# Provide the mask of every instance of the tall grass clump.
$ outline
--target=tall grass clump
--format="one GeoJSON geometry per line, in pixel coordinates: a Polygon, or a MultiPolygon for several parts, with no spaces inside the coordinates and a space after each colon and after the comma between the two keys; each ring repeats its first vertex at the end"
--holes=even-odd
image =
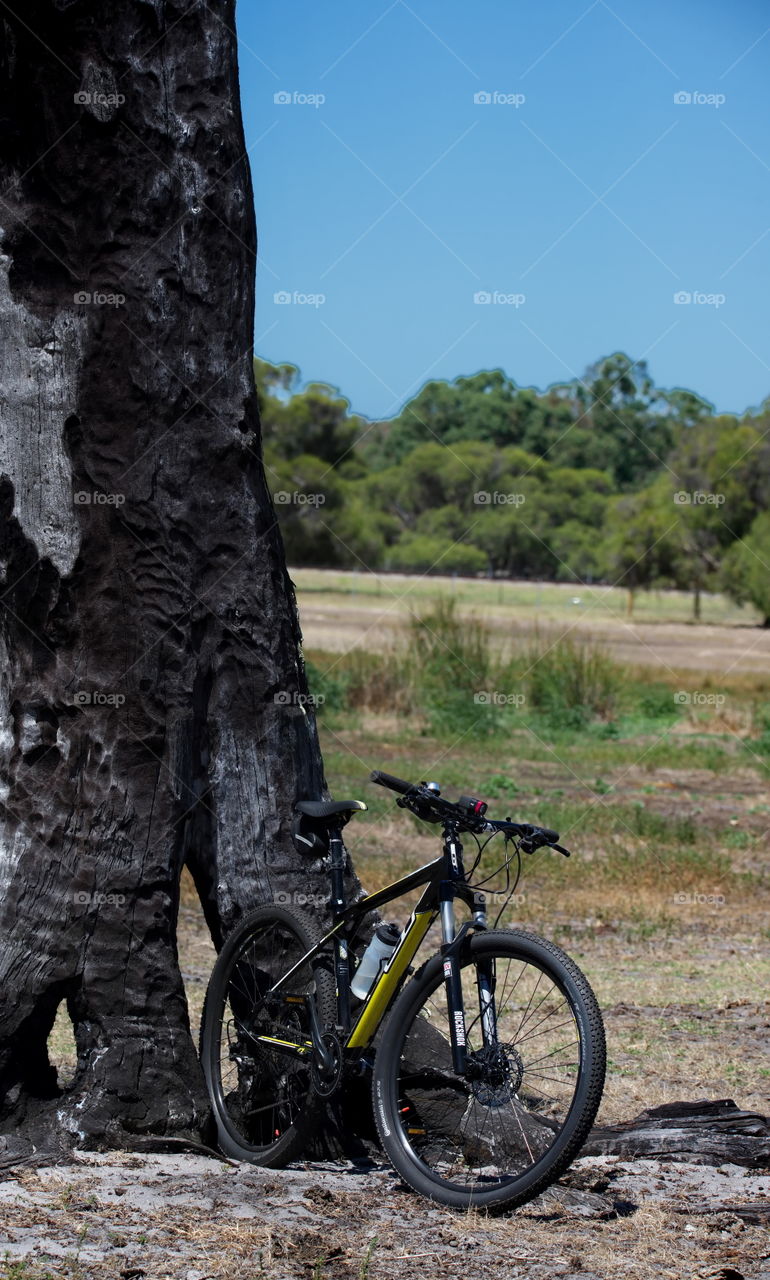
{"type": "Polygon", "coordinates": [[[554,727],[581,728],[595,718],[607,721],[615,719],[619,713],[626,677],[623,670],[600,645],[589,641],[578,641],[569,636],[553,641],[537,634],[525,652],[525,663],[521,675],[526,693],[528,710],[538,712],[554,727]]]}
{"type": "Polygon", "coordinates": [[[312,690],[325,695],[326,710],[364,710],[418,718],[438,735],[471,733],[475,736],[527,727],[527,722],[545,722],[551,730],[576,731],[599,719],[611,730],[629,686],[627,674],[598,644],[569,637],[552,640],[537,634],[526,648],[504,659],[485,623],[475,616],[459,613],[455,599],[442,596],[428,611],[414,614],[402,633],[384,653],[355,649],[344,655],[324,655],[326,670],[310,662],[308,670],[312,690]]]}
{"type": "Polygon", "coordinates": [[[306,660],[309,686],[319,700],[320,711],[360,710],[420,718],[437,734],[461,732],[471,728],[480,733],[492,731],[500,717],[500,709],[487,690],[495,690],[498,664],[493,655],[489,634],[483,623],[474,617],[459,616],[453,598],[440,598],[430,611],[414,615],[399,638],[385,652],[371,652],[357,648],[344,655],[320,654],[306,660]]]}
{"type": "Polygon", "coordinates": [[[495,701],[484,701],[484,695],[495,689],[499,665],[493,654],[489,632],[483,622],[475,617],[458,615],[455,600],[441,597],[430,611],[413,617],[408,628],[403,656],[415,705],[425,713],[432,729],[439,732],[474,728],[477,732],[489,732],[495,728],[499,709],[495,701]]]}

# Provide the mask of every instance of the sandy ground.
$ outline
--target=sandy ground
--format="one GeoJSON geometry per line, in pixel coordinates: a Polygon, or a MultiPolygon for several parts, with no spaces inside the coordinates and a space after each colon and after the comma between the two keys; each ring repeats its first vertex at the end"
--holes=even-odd
{"type": "Polygon", "coordinates": [[[601,1157],[579,1160],[559,1186],[512,1216],[498,1219],[454,1213],[408,1192],[383,1167],[313,1163],[277,1173],[191,1155],[82,1154],[73,1164],[7,1175],[0,1184],[1,1276],[29,1280],[62,1277],[72,1280],[287,1280],[369,1280],[436,1275],[444,1280],[483,1280],[498,1275],[517,1280],[595,1280],[708,1277],[714,1280],[770,1280],[770,1238],[761,1223],[770,1193],[770,1177],[727,1164],[717,1169],[694,1164],[601,1157]]]}
{"type": "MultiPolygon", "coordinates": [[[[751,626],[692,625],[666,622],[629,622],[620,616],[609,619],[589,609],[578,609],[561,620],[547,618],[532,610],[515,618],[509,610],[486,606],[475,611],[483,618],[501,644],[525,641],[537,627],[556,636],[564,633],[601,642],[617,659],[631,665],[682,671],[708,671],[714,683],[722,675],[766,673],[770,670],[770,630],[751,626]]],[[[409,602],[395,596],[369,599],[363,597],[326,599],[298,593],[305,648],[344,653],[357,646],[374,652],[392,644],[409,616],[409,602]]]]}

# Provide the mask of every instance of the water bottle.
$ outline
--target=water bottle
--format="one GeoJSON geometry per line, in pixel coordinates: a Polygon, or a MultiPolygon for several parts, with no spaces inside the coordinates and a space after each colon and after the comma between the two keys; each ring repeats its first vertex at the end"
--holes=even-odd
{"type": "Polygon", "coordinates": [[[362,1001],[368,994],[384,963],[394,952],[402,933],[397,924],[389,923],[378,926],[372,939],[362,956],[351,985],[351,993],[362,1001]]]}

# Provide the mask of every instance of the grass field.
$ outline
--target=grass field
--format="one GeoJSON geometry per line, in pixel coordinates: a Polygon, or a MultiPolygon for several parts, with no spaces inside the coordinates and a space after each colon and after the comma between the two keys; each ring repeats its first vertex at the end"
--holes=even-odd
{"type": "MultiPolygon", "coordinates": [[[[623,594],[607,592],[572,606],[573,589],[545,584],[444,583],[390,578],[381,582],[307,571],[296,574],[312,689],[324,691],[319,723],[329,789],[335,798],[364,798],[370,811],[353,819],[345,834],[359,877],[370,891],[435,855],[437,833],[396,808],[393,795],[367,782],[373,767],[412,779],[436,778],[452,797],[462,790],[487,798],[492,814],[556,827],[574,855],[568,860],[548,850],[524,860],[522,879],[506,907],[501,875],[487,887],[492,917],[501,909],[503,926],[524,926],[560,943],[587,973],[602,1006],[608,1041],[608,1076],[599,1122],[629,1119],[647,1107],[678,1100],[733,1098],[746,1110],[770,1111],[770,869],[770,695],[767,678],[770,636],[719,597],[706,599],[704,627],[687,623],[688,600],[673,593],[639,599],[637,623],[627,624],[623,594]],[[522,706],[478,704],[477,691],[525,691],[522,706]],[[457,609],[435,613],[437,600],[455,592],[457,609]],[[426,610],[434,610],[426,627],[407,624],[426,610]],[[568,628],[575,645],[558,640],[568,628]]],[[[478,1274],[520,1254],[526,1276],[565,1274],[613,1280],[760,1274],[768,1236],[726,1212],[686,1219],[687,1193],[677,1189],[677,1165],[667,1165],[672,1191],[608,1222],[524,1210],[507,1220],[468,1219],[467,1230],[479,1233],[478,1274]]],[[[313,1174],[309,1194],[332,1206],[322,1237],[311,1223],[294,1228],[276,1231],[285,1253],[264,1275],[339,1279],[366,1274],[370,1280],[412,1276],[423,1270],[419,1245],[393,1242],[379,1218],[381,1195],[318,1190],[326,1174],[313,1174]]],[[[452,1250],[461,1228],[457,1216],[388,1191],[392,1222],[407,1211],[413,1238],[430,1240],[430,1263],[449,1279],[468,1277],[468,1254],[452,1250]]],[[[189,877],[184,877],[178,948],[195,1033],[214,954],[189,877]]],[[[210,1223],[194,1224],[212,1276],[251,1275],[241,1234],[218,1260],[223,1223],[214,1212],[210,1223]]],[[[54,1054],[65,1068],[72,1063],[71,1033],[60,1018],[52,1040],[54,1054]]],[[[403,923],[410,900],[389,907],[387,917],[403,923]]]]}
{"type": "Polygon", "coordinates": [[[708,672],[714,678],[723,673],[767,673],[770,668],[770,631],[758,627],[758,616],[751,606],[739,607],[720,594],[703,596],[703,621],[697,625],[692,622],[692,598],[675,591],[638,593],[632,618],[627,614],[627,593],[620,588],[561,584],[363,574],[293,569],[306,647],[338,654],[356,648],[371,651],[390,645],[409,618],[434,606],[437,600],[452,598],[462,616],[474,615],[484,622],[501,651],[538,629],[553,634],[569,633],[601,640],[618,659],[632,666],[708,672]]]}
{"type": "MultiPolygon", "coordinates": [[[[352,598],[374,598],[379,601],[400,597],[412,607],[423,607],[440,595],[452,593],[463,606],[477,609],[506,610],[556,621],[573,620],[576,608],[589,609],[596,620],[626,620],[629,594],[623,587],[563,583],[476,579],[437,575],[410,575],[295,568],[290,571],[302,604],[306,609],[317,596],[350,603],[352,598]]],[[[636,593],[632,617],[641,622],[690,624],[693,612],[692,595],[681,591],[666,590],[636,593]]],[[[702,601],[702,623],[727,626],[753,625],[760,619],[752,606],[738,606],[722,594],[704,594],[702,601]]]]}

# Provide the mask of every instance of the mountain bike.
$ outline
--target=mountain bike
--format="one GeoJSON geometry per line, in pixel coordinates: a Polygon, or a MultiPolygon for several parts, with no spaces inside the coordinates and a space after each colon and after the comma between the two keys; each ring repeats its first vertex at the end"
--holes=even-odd
{"type": "Polygon", "coordinates": [[[445,1205],[498,1210],[524,1204],[556,1180],[578,1153],[594,1121],[604,1084],[605,1046],[601,1015],[589,983],[572,960],[556,945],[529,932],[488,927],[481,860],[491,839],[502,836],[508,899],[513,861],[547,846],[568,856],[555,830],[487,817],[487,805],[470,795],[450,802],[434,782],[414,784],[375,770],[370,779],[398,793],[397,804],[442,830],[441,855],[383,889],[348,903],[343,889],[346,858],[341,828],[366,805],[359,801],[301,801],[295,807],[294,837],[298,847],[324,855],[329,867],[331,927],[323,933],[306,913],[277,904],[261,905],[245,917],[225,942],[210,978],[202,1020],[201,1056],[222,1150],[234,1158],[281,1168],[306,1150],[330,1100],[354,1074],[371,1074],[374,1113],[381,1144],[397,1174],[416,1191],[445,1205]],[[362,931],[371,932],[372,912],[417,889],[423,890],[403,929],[384,926],[358,959],[362,931]],[[435,921],[440,921],[441,948],[409,978],[418,948],[435,921]],[[469,835],[476,845],[474,864],[466,871],[461,836],[469,835]],[[457,927],[455,907],[463,903],[470,917],[457,927]],[[379,970],[366,979],[380,950],[379,970]]]}

